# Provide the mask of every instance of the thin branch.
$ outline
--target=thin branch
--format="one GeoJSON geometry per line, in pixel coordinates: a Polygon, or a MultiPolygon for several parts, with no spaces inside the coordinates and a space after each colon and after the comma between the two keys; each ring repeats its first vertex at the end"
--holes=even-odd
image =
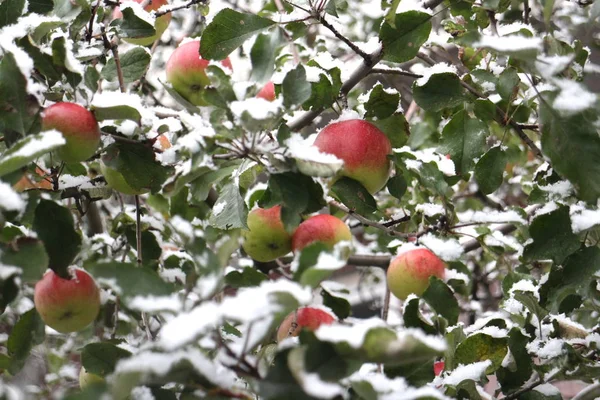
{"type": "Polygon", "coordinates": [[[336,28],[327,21],[323,15],[318,15],[314,17],[322,24],[322,25],[333,33],[335,37],[342,41],[347,45],[357,54],[362,57],[366,65],[368,66],[372,65],[371,55],[370,55],[362,50],[351,41],[340,33],[336,28]]]}
{"type": "Polygon", "coordinates": [[[377,68],[373,68],[370,72],[370,74],[382,74],[397,75],[410,77],[415,78],[417,79],[422,77],[422,75],[417,74],[397,69],[377,68]]]}
{"type": "Polygon", "coordinates": [[[159,17],[173,12],[178,10],[185,9],[192,7],[193,5],[200,4],[206,4],[208,0],[191,0],[187,3],[182,5],[173,6],[167,10],[162,11],[158,11],[155,13],[155,17],[159,17]]]}
{"type": "Polygon", "coordinates": [[[105,27],[101,26],[102,39],[106,49],[111,51],[113,55],[115,62],[120,90],[124,94],[126,91],[123,74],[118,51],[118,45],[109,41],[107,36],[105,27]]]}
{"type": "Polygon", "coordinates": [[[491,10],[487,10],[488,17],[490,21],[490,27],[492,32],[494,36],[499,36],[497,28],[497,21],[495,16],[495,12],[491,10]]]}
{"type": "Polygon", "coordinates": [[[90,18],[88,28],[87,27],[86,39],[89,45],[91,42],[93,31],[93,25],[97,14],[97,10],[100,4],[100,0],[97,0],[96,5],[92,7],[92,14],[90,18]]]}
{"type": "Polygon", "coordinates": [[[524,11],[523,16],[524,22],[525,24],[529,24],[529,13],[530,15],[529,1],[527,0],[523,0],[524,11]]]}
{"type": "Polygon", "coordinates": [[[371,220],[361,215],[350,209],[344,205],[336,201],[330,201],[329,204],[337,208],[358,220],[360,222],[365,225],[373,227],[383,231],[389,235],[399,237],[406,238],[415,236],[417,234],[411,233],[405,233],[399,232],[393,229],[389,226],[371,220]]]}

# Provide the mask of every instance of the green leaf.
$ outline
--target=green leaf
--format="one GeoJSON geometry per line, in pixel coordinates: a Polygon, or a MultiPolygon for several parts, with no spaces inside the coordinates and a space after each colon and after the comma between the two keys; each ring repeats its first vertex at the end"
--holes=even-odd
{"type": "Polygon", "coordinates": [[[600,196],[600,140],[595,123],[598,118],[598,110],[589,109],[578,113],[567,116],[562,115],[550,106],[555,96],[543,95],[540,105],[541,143],[543,152],[550,158],[552,167],[560,174],[568,179],[577,187],[579,195],[583,200],[595,203],[600,196]]]}
{"type": "Polygon", "coordinates": [[[383,371],[388,378],[396,378],[400,377],[405,379],[410,385],[417,387],[425,386],[434,379],[434,359],[430,359],[425,361],[399,366],[386,366],[383,371]]]}
{"type": "Polygon", "coordinates": [[[28,2],[29,4],[28,13],[46,14],[53,10],[54,6],[54,1],[52,0],[32,0],[28,2]]]}
{"type": "Polygon", "coordinates": [[[475,162],[474,159],[479,157],[485,152],[486,139],[489,133],[486,124],[474,118],[471,118],[464,109],[455,114],[443,130],[439,152],[443,154],[450,154],[451,158],[454,162],[457,174],[462,175],[467,173],[472,169],[475,162]]]}
{"type": "Polygon", "coordinates": [[[351,306],[348,300],[342,297],[336,296],[329,291],[323,288],[320,293],[323,299],[323,304],[328,307],[334,312],[338,319],[342,320],[349,317],[351,313],[351,306]]]}
{"type": "Polygon", "coordinates": [[[7,150],[0,156],[0,176],[8,174],[28,165],[34,160],[47,153],[63,145],[65,142],[56,135],[49,132],[42,132],[35,135],[30,135],[20,140],[7,150]]]}
{"type": "Polygon", "coordinates": [[[444,175],[438,168],[437,164],[434,162],[427,163],[423,163],[419,169],[419,174],[418,178],[421,184],[438,195],[445,196],[448,189],[448,185],[444,179],[444,175]]]}
{"type": "MultiPolygon", "coordinates": [[[[143,230],[141,233],[142,260],[144,265],[153,266],[157,266],[157,261],[160,257],[162,253],[162,250],[154,234],[148,230],[143,230]]],[[[127,241],[132,248],[137,248],[137,240],[136,233],[135,229],[128,229],[126,232],[127,241]]]]}
{"type": "Polygon", "coordinates": [[[514,361],[512,368],[501,367],[497,372],[498,379],[501,384],[502,392],[506,394],[518,389],[526,382],[527,382],[533,371],[531,358],[526,348],[529,342],[528,337],[523,334],[519,328],[515,327],[510,330],[508,340],[508,346],[514,361]]]}
{"type": "Polygon", "coordinates": [[[69,210],[50,200],[41,200],[35,210],[35,214],[33,223],[33,227],[38,236],[43,242],[49,258],[49,265],[58,275],[64,277],[68,276],[67,268],[72,262],[78,254],[81,248],[82,239],[80,235],[75,229],[73,217],[69,210]]]}
{"type": "Polygon", "coordinates": [[[49,258],[42,242],[34,238],[28,237],[20,237],[9,246],[0,245],[1,252],[0,253],[0,259],[3,264],[18,267],[22,269],[22,279],[26,282],[34,282],[41,279],[49,264],[49,258]]]}
{"type": "Polygon", "coordinates": [[[302,104],[311,97],[311,84],[307,82],[305,68],[300,64],[294,69],[288,72],[282,83],[282,91],[284,98],[284,105],[287,107],[294,105],[302,104]]]}
{"type": "Polygon", "coordinates": [[[501,366],[502,362],[508,351],[506,338],[493,337],[483,333],[477,333],[470,336],[458,345],[455,354],[455,364],[470,364],[488,360],[492,361],[492,365],[487,369],[486,373],[491,374],[501,366]]]}
{"type": "Polygon", "coordinates": [[[329,253],[329,257],[333,258],[336,253],[332,252],[328,247],[328,246],[321,242],[314,242],[301,250],[300,255],[298,258],[298,267],[294,274],[294,280],[305,286],[316,287],[324,280],[328,278],[337,270],[345,266],[345,260],[341,260],[337,265],[332,265],[330,264],[336,261],[331,260],[329,265],[319,265],[318,261],[322,253],[329,253]]]}
{"type": "Polygon", "coordinates": [[[281,29],[274,29],[273,31],[267,34],[259,34],[251,50],[250,55],[252,66],[251,78],[255,81],[262,83],[268,81],[274,71],[276,56],[278,50],[285,42],[281,29]]]}
{"type": "Polygon", "coordinates": [[[224,186],[222,190],[220,191],[218,199],[213,208],[209,223],[219,229],[226,230],[238,228],[243,228],[248,229],[247,224],[248,211],[244,200],[240,194],[239,188],[235,183],[231,182],[224,186]]]}
{"type": "Polygon", "coordinates": [[[135,121],[139,125],[141,122],[141,115],[138,110],[134,107],[126,105],[117,105],[106,107],[98,107],[92,105],[91,109],[95,116],[98,121],[109,120],[131,120],[135,121]]]}
{"type": "Polygon", "coordinates": [[[431,277],[429,281],[429,286],[423,294],[422,297],[431,307],[435,312],[443,317],[448,321],[449,325],[454,325],[457,323],[460,312],[460,308],[452,290],[441,280],[435,277],[431,277]]]}
{"type": "Polygon", "coordinates": [[[400,200],[401,200],[407,190],[408,186],[406,180],[403,175],[397,174],[389,179],[387,183],[387,188],[390,194],[400,200]]]}
{"type": "Polygon", "coordinates": [[[562,286],[568,286],[570,285],[580,287],[586,286],[600,268],[600,249],[596,247],[587,247],[578,251],[569,257],[565,261],[563,268],[562,281],[562,286]]]}
{"type": "Polygon", "coordinates": [[[394,26],[384,22],[381,28],[379,36],[384,48],[384,60],[399,63],[405,62],[410,60],[416,56],[420,48],[427,40],[432,29],[431,16],[425,13],[414,11],[403,12],[395,15],[394,26]]]}
{"type": "Polygon", "coordinates": [[[98,89],[98,84],[100,77],[100,75],[94,66],[89,66],[85,69],[84,76],[84,82],[87,87],[93,92],[96,92],[98,89]]]}
{"type": "Polygon", "coordinates": [[[13,375],[22,368],[32,348],[37,345],[42,343],[45,338],[45,325],[35,308],[33,308],[22,315],[12,329],[7,342],[7,348],[9,356],[11,356],[11,363],[9,371],[13,375]]]}
{"type": "Polygon", "coordinates": [[[505,170],[508,156],[501,146],[495,146],[489,150],[480,158],[475,166],[474,175],[480,190],[485,194],[493,193],[503,183],[503,174],[505,170]]]}
{"type": "Polygon", "coordinates": [[[262,282],[269,279],[266,275],[252,267],[244,267],[241,272],[239,271],[233,271],[229,273],[225,276],[225,284],[234,288],[251,287],[257,286],[262,282]]]}
{"type": "Polygon", "coordinates": [[[275,24],[275,22],[265,18],[249,13],[243,13],[229,9],[222,9],[214,18],[211,23],[207,26],[202,35],[202,39],[200,47],[200,53],[204,59],[223,60],[234,50],[240,46],[248,39],[254,35],[275,24]]]}
{"type": "Polygon", "coordinates": [[[156,34],[155,27],[136,15],[132,8],[122,8],[123,19],[114,20],[112,24],[120,26],[120,33],[122,37],[129,38],[143,38],[150,37],[156,34]]]}
{"type": "MultiPolygon", "coordinates": [[[[325,108],[334,103],[339,93],[339,91],[342,85],[341,76],[341,72],[338,68],[334,68],[324,73],[319,74],[319,81],[310,83],[311,89],[309,99],[303,103],[303,108],[306,109],[311,108],[316,109],[325,108]]],[[[311,61],[307,64],[311,65],[311,61]]]]}
{"type": "Polygon", "coordinates": [[[351,210],[359,214],[367,216],[372,214],[377,211],[377,203],[373,197],[361,183],[353,179],[347,177],[343,177],[335,182],[331,188],[331,190],[340,200],[344,204],[351,210]]]}
{"type": "Polygon", "coordinates": [[[96,374],[101,376],[105,376],[113,372],[118,361],[125,358],[128,358],[132,353],[119,347],[110,343],[104,342],[102,343],[91,343],[86,345],[81,352],[81,362],[86,371],[90,373],[96,374]]]}
{"type": "Polygon", "coordinates": [[[171,173],[173,168],[164,166],[155,159],[155,154],[151,147],[140,143],[126,143],[117,141],[106,148],[106,152],[103,161],[107,166],[114,169],[123,175],[124,179],[130,187],[137,191],[142,190],[149,190],[153,193],[157,192],[161,189],[162,185],[171,173]]]}
{"type": "Polygon", "coordinates": [[[393,148],[401,148],[406,144],[410,135],[410,126],[404,115],[404,114],[397,112],[384,119],[369,120],[369,121],[379,128],[389,139],[393,148]]]}
{"type": "MultiPolygon", "coordinates": [[[[123,75],[123,79],[125,83],[133,82],[141,78],[145,73],[151,60],[151,55],[144,47],[136,47],[131,50],[120,55],[120,62],[123,75]]],[[[115,59],[114,58],[110,58],[102,70],[101,77],[109,81],[117,81],[118,77],[115,59]]]]}
{"type": "Polygon", "coordinates": [[[413,94],[415,102],[422,108],[427,111],[440,111],[446,108],[451,108],[456,106],[467,100],[460,82],[460,78],[456,74],[449,72],[432,74],[424,85],[419,85],[417,80],[413,86],[413,94]]]}
{"type": "Polygon", "coordinates": [[[421,313],[419,308],[420,302],[420,298],[414,297],[409,300],[405,303],[403,315],[404,325],[409,328],[417,328],[423,330],[425,333],[433,335],[438,333],[438,330],[434,326],[427,322],[421,313]]]}
{"type": "Polygon", "coordinates": [[[560,264],[567,257],[579,249],[581,245],[579,238],[573,232],[571,226],[571,221],[569,213],[569,207],[563,206],[549,213],[536,217],[531,224],[529,229],[533,242],[527,245],[523,252],[523,259],[528,262],[536,260],[550,259],[560,264]]]}
{"type": "Polygon", "coordinates": [[[364,105],[366,111],[365,118],[385,119],[393,115],[397,111],[400,98],[400,93],[387,93],[382,84],[377,84],[372,90],[368,100],[364,105]]]}
{"type": "Polygon", "coordinates": [[[23,14],[26,2],[25,0],[5,0],[0,3],[0,28],[16,23],[19,17],[23,14]]]}
{"type": "Polygon", "coordinates": [[[85,266],[88,271],[97,280],[106,282],[110,286],[121,296],[127,300],[137,296],[166,296],[172,294],[174,289],[172,285],[162,280],[156,272],[146,267],[139,267],[131,263],[111,262],[109,263],[95,263],[85,266]]]}
{"type": "Polygon", "coordinates": [[[5,274],[4,278],[0,280],[0,315],[4,312],[7,306],[16,298],[19,293],[20,282],[19,279],[19,273],[15,270],[14,274],[5,274]]]}
{"type": "Polygon", "coordinates": [[[511,101],[516,94],[515,90],[520,82],[520,79],[515,68],[506,68],[500,75],[498,80],[498,84],[497,88],[500,95],[504,100],[511,101]]]}

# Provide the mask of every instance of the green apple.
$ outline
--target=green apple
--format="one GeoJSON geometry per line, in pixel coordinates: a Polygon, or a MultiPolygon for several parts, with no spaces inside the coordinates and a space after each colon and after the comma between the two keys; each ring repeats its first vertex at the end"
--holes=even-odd
{"type": "MultiPolygon", "coordinates": [[[[149,37],[139,38],[123,38],[123,41],[133,44],[144,46],[152,45],[154,42],[160,38],[169,25],[171,20],[171,13],[168,13],[156,18],[154,27],[155,29],[155,35],[149,37]]],[[[148,12],[157,10],[164,5],[168,4],[168,0],[151,0],[148,5],[144,7],[144,10],[148,12]]],[[[113,19],[120,19],[124,17],[119,7],[116,7],[113,12],[113,19]]],[[[147,2],[147,0],[131,0],[137,3],[147,2]]],[[[121,4],[126,4],[126,1],[121,4]]]]}
{"type": "Polygon", "coordinates": [[[80,368],[79,379],[80,388],[83,390],[90,386],[101,384],[105,384],[105,379],[101,376],[91,373],[87,372],[83,366],[80,368]]]}
{"type": "Polygon", "coordinates": [[[263,262],[271,261],[290,252],[291,248],[291,235],[286,231],[281,218],[281,206],[275,206],[269,209],[255,208],[248,214],[247,223],[249,229],[242,231],[243,239],[242,247],[247,254],[256,261],[263,262]]]}
{"type": "Polygon", "coordinates": [[[48,130],[55,129],[61,132],[67,143],[56,150],[57,155],[65,162],[70,163],[85,161],[95,154],[100,144],[101,133],[97,122],[93,114],[85,108],[75,103],[59,102],[45,109],[42,115],[42,130],[48,130]]]}
{"type": "Polygon", "coordinates": [[[445,275],[446,264],[431,251],[424,248],[419,248],[407,251],[399,255],[392,260],[387,271],[387,282],[390,292],[398,298],[404,300],[411,294],[421,296],[425,291],[429,285],[429,278],[433,276],[443,279],[445,275]]]}
{"type": "MultiPolygon", "coordinates": [[[[202,59],[199,51],[200,45],[200,41],[190,41],[181,45],[173,52],[166,65],[166,76],[167,80],[172,86],[175,91],[192,104],[199,106],[207,106],[208,104],[203,97],[203,93],[205,88],[210,85],[210,81],[205,70],[209,64],[208,60],[202,59]]],[[[222,65],[232,70],[232,65],[228,57],[220,62],[222,65]]]]}
{"type": "Polygon", "coordinates": [[[48,326],[61,333],[68,333],[82,330],[95,320],[100,310],[100,292],[94,280],[86,271],[79,269],[74,269],[70,280],[59,276],[53,271],[48,271],[36,285],[34,293],[34,303],[37,310],[42,319],[48,326]]]}
{"type": "Polygon", "coordinates": [[[332,154],[344,161],[344,165],[339,174],[357,180],[372,194],[378,191],[384,187],[389,177],[392,162],[387,157],[392,154],[391,143],[386,135],[370,122],[358,119],[353,119],[329,124],[317,135],[314,144],[322,152],[332,154]]]}
{"type": "Polygon", "coordinates": [[[292,239],[292,250],[296,252],[301,250],[305,247],[315,242],[320,242],[331,248],[337,243],[344,240],[349,241],[352,239],[351,231],[345,223],[337,217],[327,214],[321,214],[309,218],[300,224],[293,234],[292,239]]]}
{"type": "Polygon", "coordinates": [[[330,324],[334,322],[335,318],[327,312],[317,308],[311,307],[303,307],[305,308],[300,308],[289,314],[280,325],[277,332],[277,341],[280,342],[288,337],[297,337],[302,329],[308,329],[313,331],[324,324],[330,324]]]}

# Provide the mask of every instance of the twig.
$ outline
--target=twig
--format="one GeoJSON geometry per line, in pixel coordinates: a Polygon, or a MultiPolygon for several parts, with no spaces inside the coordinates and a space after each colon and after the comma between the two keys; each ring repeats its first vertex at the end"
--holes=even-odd
{"type": "MultiPolygon", "coordinates": [[[[286,39],[289,43],[289,47],[291,52],[292,53],[295,64],[300,64],[301,61],[298,50],[295,43],[293,39],[285,29],[282,30],[282,31],[286,39]]],[[[286,11],[281,1],[282,0],[274,0],[274,2],[280,14],[286,14],[286,11]]]]}
{"type": "Polygon", "coordinates": [[[415,78],[420,78],[423,76],[421,75],[397,69],[378,68],[374,68],[368,73],[373,74],[382,74],[397,75],[410,77],[415,78]]]}
{"type": "Polygon", "coordinates": [[[315,17],[320,23],[334,34],[334,36],[343,42],[347,45],[357,54],[362,57],[364,61],[367,66],[371,66],[372,62],[371,55],[370,55],[362,50],[351,41],[340,33],[336,28],[327,21],[323,15],[318,14],[315,17]]]}
{"type": "Polygon", "coordinates": [[[495,16],[495,12],[491,10],[487,10],[488,17],[490,21],[490,27],[492,32],[494,36],[499,36],[497,28],[497,21],[495,16]]]}
{"type": "MultiPolygon", "coordinates": [[[[143,258],[142,257],[142,248],[141,215],[141,211],[139,195],[135,195],[136,217],[136,243],[137,261],[138,267],[142,267],[143,258]]],[[[151,331],[149,321],[148,315],[145,311],[141,313],[142,320],[147,336],[150,341],[154,340],[154,336],[151,331]]]]}
{"type": "Polygon", "coordinates": [[[105,27],[101,25],[101,30],[103,42],[106,49],[111,51],[113,55],[115,62],[120,90],[122,93],[126,92],[123,74],[118,51],[118,45],[109,41],[107,36],[105,27]]]}
{"type": "Polygon", "coordinates": [[[162,11],[158,11],[155,13],[155,17],[159,17],[177,10],[185,9],[189,8],[194,5],[199,4],[204,4],[208,1],[206,0],[190,0],[188,3],[181,5],[174,6],[167,10],[162,11]]]}
{"type": "Polygon", "coordinates": [[[329,204],[337,208],[358,220],[360,222],[365,225],[373,227],[383,231],[389,235],[399,237],[406,238],[415,236],[415,234],[398,232],[390,227],[380,223],[371,220],[361,215],[350,209],[344,205],[336,201],[330,201],[329,204]]]}
{"type": "Polygon", "coordinates": [[[529,6],[529,1],[527,0],[523,0],[524,11],[523,15],[524,21],[525,24],[529,24],[529,15],[530,11],[529,6]]]}
{"type": "Polygon", "coordinates": [[[90,18],[88,28],[87,27],[86,39],[89,45],[91,43],[93,28],[94,21],[96,17],[97,13],[97,10],[100,4],[100,0],[97,0],[96,5],[92,7],[92,14],[90,18]]]}

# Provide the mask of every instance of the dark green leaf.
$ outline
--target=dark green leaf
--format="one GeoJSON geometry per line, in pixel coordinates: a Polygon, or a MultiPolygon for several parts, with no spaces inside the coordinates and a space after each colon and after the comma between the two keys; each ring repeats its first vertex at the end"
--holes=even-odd
{"type": "Polygon", "coordinates": [[[248,39],[254,35],[275,24],[275,22],[270,20],[253,14],[243,13],[229,9],[223,9],[216,15],[212,21],[206,28],[203,33],[200,48],[200,52],[205,59],[222,60],[226,58],[231,52],[240,46],[248,39]]]}
{"type": "Polygon", "coordinates": [[[385,375],[390,378],[395,378],[400,377],[405,379],[411,386],[418,387],[424,386],[433,380],[434,376],[434,362],[432,358],[421,362],[400,366],[385,366],[384,371],[385,375]]]}
{"type": "MultiPolygon", "coordinates": [[[[145,73],[151,60],[151,55],[144,47],[136,47],[120,55],[119,59],[120,59],[121,70],[123,74],[123,79],[125,83],[133,82],[141,78],[145,73]]],[[[114,58],[110,58],[102,70],[101,77],[109,81],[117,81],[117,70],[114,58]]]]}
{"type": "Polygon", "coordinates": [[[460,343],[455,352],[455,364],[470,364],[482,361],[490,360],[493,364],[486,370],[487,374],[491,374],[501,366],[502,362],[508,351],[506,338],[493,337],[483,333],[477,333],[470,336],[460,343]]]}
{"type": "Polygon", "coordinates": [[[34,121],[34,117],[28,113],[29,106],[38,105],[36,100],[30,98],[27,94],[27,82],[16,62],[14,54],[6,51],[0,61],[0,132],[3,132],[6,138],[9,130],[14,135],[24,136],[28,132],[34,121]]]}
{"type": "Polygon", "coordinates": [[[113,344],[104,342],[105,343],[91,343],[86,345],[81,352],[81,362],[86,371],[90,373],[96,374],[101,376],[105,376],[113,372],[118,361],[130,356],[131,352],[118,347],[113,344]]]}
{"type": "MultiPolygon", "coordinates": [[[[142,257],[144,265],[149,265],[156,266],[158,260],[162,254],[162,250],[154,234],[148,230],[143,230],[141,235],[142,257]]],[[[136,233],[134,229],[130,229],[126,231],[127,241],[132,248],[137,248],[137,242],[136,233]]]]}
{"type": "Polygon", "coordinates": [[[2,176],[15,171],[26,166],[34,160],[47,153],[63,145],[61,144],[57,144],[57,141],[53,139],[48,139],[51,137],[46,131],[35,135],[30,135],[17,142],[9,149],[4,152],[0,157],[0,176],[2,176]],[[35,151],[21,151],[25,147],[30,148],[34,147],[35,151]]]}
{"type": "Polygon", "coordinates": [[[558,209],[546,214],[536,217],[530,225],[530,234],[533,240],[533,243],[528,244],[523,251],[523,258],[527,261],[551,259],[558,263],[562,263],[563,260],[578,249],[581,245],[579,238],[572,232],[571,225],[571,221],[568,207],[564,206],[558,209]]]}
{"type": "Polygon", "coordinates": [[[336,296],[329,291],[323,288],[321,291],[321,295],[323,298],[323,304],[328,307],[334,312],[338,319],[342,320],[349,317],[351,313],[351,306],[349,302],[344,298],[336,296]]]}
{"type": "Polygon", "coordinates": [[[449,325],[454,325],[457,323],[460,312],[460,308],[452,290],[442,281],[436,277],[432,277],[429,282],[429,286],[423,294],[422,297],[431,307],[435,312],[443,317],[448,321],[449,325]]]}
{"type": "Polygon", "coordinates": [[[7,342],[7,347],[8,353],[11,357],[11,364],[9,370],[13,375],[21,369],[32,348],[37,345],[42,343],[45,338],[45,325],[35,308],[28,311],[21,316],[13,328],[7,342]]]}
{"type": "Polygon", "coordinates": [[[49,12],[53,10],[54,6],[54,1],[52,0],[32,0],[28,2],[29,4],[28,12],[32,13],[43,14],[49,13],[49,12]]]}
{"type": "Polygon", "coordinates": [[[395,27],[386,22],[382,25],[379,36],[384,48],[384,60],[400,63],[408,61],[416,56],[421,46],[427,41],[432,27],[431,22],[431,16],[425,13],[414,11],[403,12],[395,15],[395,27]]]}
{"type": "Polygon", "coordinates": [[[24,0],[5,0],[0,3],[0,28],[16,23],[19,17],[23,14],[26,1],[24,0]]]}
{"type": "Polygon", "coordinates": [[[524,305],[528,310],[538,318],[538,321],[541,321],[544,317],[548,315],[548,311],[541,307],[536,297],[530,292],[519,291],[515,291],[513,295],[514,299],[518,301],[524,305]]]}
{"type": "Polygon", "coordinates": [[[564,286],[570,285],[582,287],[588,285],[590,281],[600,269],[600,249],[597,247],[587,247],[578,251],[566,259],[563,267],[562,284],[564,286]]]}
{"type": "Polygon", "coordinates": [[[309,99],[302,104],[305,109],[312,108],[316,109],[325,108],[331,105],[337,97],[342,84],[341,79],[341,73],[338,68],[334,68],[329,71],[319,74],[319,82],[313,82],[310,84],[311,90],[309,99]]]}
{"type": "Polygon", "coordinates": [[[225,276],[225,283],[229,286],[234,288],[251,287],[258,286],[262,282],[269,279],[266,275],[252,267],[246,267],[241,271],[233,271],[229,273],[225,276]]]}
{"type": "Polygon", "coordinates": [[[366,111],[365,118],[369,118],[384,119],[389,117],[397,111],[400,98],[399,93],[388,93],[380,83],[372,89],[368,100],[364,105],[366,111]]]}
{"type": "Polygon", "coordinates": [[[598,118],[598,110],[590,109],[567,116],[562,115],[550,106],[554,99],[553,95],[544,95],[540,104],[540,123],[542,127],[541,137],[542,149],[552,162],[552,167],[559,173],[571,181],[577,188],[580,196],[583,200],[595,203],[600,195],[600,140],[595,123],[598,118]]]}
{"type": "Polygon", "coordinates": [[[219,229],[226,230],[238,228],[243,228],[248,229],[246,224],[248,212],[246,205],[240,194],[239,188],[235,183],[231,182],[223,187],[219,194],[218,200],[213,208],[211,217],[210,218],[210,224],[219,229]]]}
{"type": "Polygon", "coordinates": [[[273,31],[267,34],[259,34],[251,50],[250,57],[252,65],[251,78],[258,82],[264,82],[268,81],[274,71],[277,50],[286,42],[280,29],[274,29],[273,31]]]}
{"type": "Polygon", "coordinates": [[[132,8],[122,8],[123,19],[114,20],[113,24],[119,24],[122,37],[131,38],[143,38],[150,37],[156,34],[156,31],[154,26],[136,15],[132,8]]]}
{"type": "Polygon", "coordinates": [[[331,191],[351,210],[359,214],[367,216],[372,214],[377,211],[377,204],[374,198],[360,182],[347,177],[343,177],[335,182],[331,188],[331,191]]]}
{"type": "Polygon", "coordinates": [[[422,329],[425,333],[433,335],[437,333],[437,329],[433,326],[427,322],[420,312],[419,307],[420,299],[415,297],[405,303],[403,316],[404,324],[407,327],[417,328],[422,329]]]}
{"type": "Polygon", "coordinates": [[[400,200],[401,200],[403,196],[406,192],[408,186],[406,180],[403,175],[397,174],[389,179],[387,183],[387,188],[390,194],[400,200]]]}
{"type": "Polygon", "coordinates": [[[413,94],[415,102],[422,108],[427,111],[440,111],[446,108],[451,108],[457,106],[466,100],[463,88],[460,83],[460,79],[456,74],[448,72],[434,74],[428,78],[426,83],[422,85],[418,84],[418,80],[413,86],[413,94]]]}
{"type": "Polygon", "coordinates": [[[439,152],[443,154],[450,154],[451,158],[454,162],[457,174],[462,175],[467,173],[472,169],[475,162],[474,159],[479,157],[484,153],[485,149],[486,139],[488,135],[488,129],[486,124],[474,118],[471,118],[466,111],[462,110],[453,116],[449,123],[444,127],[440,145],[439,152]]]}
{"type": "Polygon", "coordinates": [[[89,66],[85,69],[84,76],[84,82],[87,87],[93,92],[96,92],[98,89],[98,82],[100,78],[100,75],[94,66],[89,66]]]}
{"type": "Polygon", "coordinates": [[[520,79],[515,68],[506,68],[500,75],[498,80],[498,84],[497,88],[500,95],[504,100],[511,101],[515,94],[515,90],[520,81],[520,79]]]}
{"type": "Polygon", "coordinates": [[[287,74],[282,83],[282,90],[284,98],[284,105],[287,107],[294,105],[302,104],[311,97],[311,84],[306,79],[306,73],[304,68],[301,64],[287,74]]]}
{"type": "Polygon", "coordinates": [[[41,200],[37,206],[33,223],[33,227],[39,237],[43,242],[49,258],[49,265],[58,275],[64,277],[68,276],[67,269],[79,252],[81,247],[82,240],[80,234],[75,230],[73,216],[69,210],[50,200],[41,200]]]}
{"type": "Polygon", "coordinates": [[[4,250],[0,254],[0,259],[3,264],[18,267],[22,269],[22,279],[26,282],[34,282],[41,279],[49,264],[49,258],[43,243],[39,240],[29,237],[21,237],[15,241],[9,246],[4,246],[0,245],[0,249],[4,250]]]}
{"type": "Polygon", "coordinates": [[[427,163],[423,163],[419,169],[419,179],[422,184],[427,188],[437,194],[444,197],[448,189],[448,185],[444,179],[444,175],[442,173],[438,168],[436,163],[432,162],[427,163]]]}
{"type": "Polygon", "coordinates": [[[510,330],[509,334],[508,343],[509,349],[514,360],[514,364],[509,367],[501,367],[497,372],[497,376],[504,394],[508,394],[512,391],[519,389],[525,382],[527,382],[533,371],[531,358],[526,348],[529,342],[528,337],[523,334],[519,328],[515,327],[510,330]]]}
{"type": "Polygon", "coordinates": [[[406,144],[410,135],[410,126],[404,115],[404,114],[398,112],[393,114],[389,118],[373,120],[369,121],[379,128],[389,139],[393,148],[401,148],[406,144]]]}
{"type": "Polygon", "coordinates": [[[503,182],[503,174],[505,170],[508,156],[501,146],[496,146],[487,151],[478,161],[475,167],[474,176],[481,191],[485,194],[493,193],[503,182]]]}

